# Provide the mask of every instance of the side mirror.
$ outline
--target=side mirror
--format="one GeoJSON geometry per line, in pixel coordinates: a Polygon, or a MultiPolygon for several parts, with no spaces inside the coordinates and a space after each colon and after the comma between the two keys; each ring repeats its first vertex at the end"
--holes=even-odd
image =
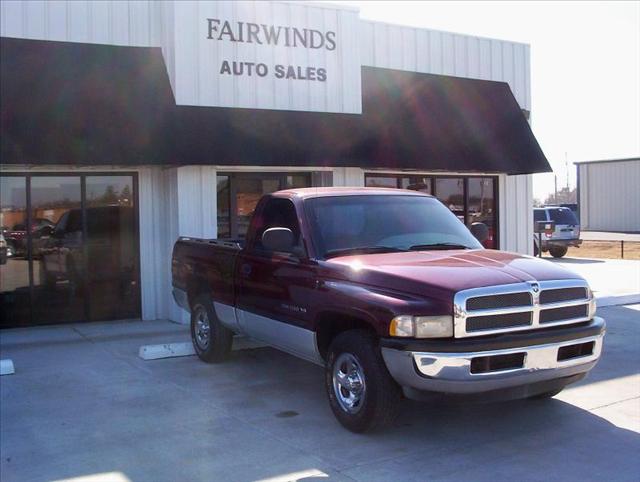
{"type": "Polygon", "coordinates": [[[481,243],[488,239],[489,235],[489,230],[488,226],[484,223],[480,222],[475,222],[471,224],[470,230],[474,237],[481,243]]]}
{"type": "Polygon", "coordinates": [[[40,231],[39,233],[40,237],[48,237],[52,236],[53,232],[54,232],[54,228],[50,226],[44,226],[40,231]]]}
{"type": "Polygon", "coordinates": [[[270,228],[264,231],[262,235],[262,245],[266,250],[278,252],[285,252],[289,253],[293,251],[294,247],[294,237],[293,233],[290,229],[282,227],[273,227],[275,228],[270,228]]]}

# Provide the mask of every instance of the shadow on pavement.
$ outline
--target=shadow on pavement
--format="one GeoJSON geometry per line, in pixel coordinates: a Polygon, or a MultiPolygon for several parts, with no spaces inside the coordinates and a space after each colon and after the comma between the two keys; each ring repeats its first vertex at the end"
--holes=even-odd
{"type": "Polygon", "coordinates": [[[604,263],[607,261],[601,259],[579,258],[570,258],[566,257],[560,258],[546,257],[542,258],[549,261],[570,264],[591,264],[604,263]]]}

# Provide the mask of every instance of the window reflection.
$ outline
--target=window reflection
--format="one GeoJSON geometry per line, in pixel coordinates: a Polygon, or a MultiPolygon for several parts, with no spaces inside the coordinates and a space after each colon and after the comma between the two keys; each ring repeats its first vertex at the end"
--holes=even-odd
{"type": "Polygon", "coordinates": [[[28,262],[26,255],[27,236],[26,177],[1,177],[0,182],[0,309],[1,316],[0,327],[27,325],[30,321],[29,277],[28,262]]]}
{"type": "Polygon", "coordinates": [[[49,323],[85,320],[84,305],[84,257],[82,233],[81,202],[81,178],[76,176],[31,177],[31,213],[33,221],[31,230],[33,254],[33,323],[49,323]],[[61,224],[65,224],[65,230],[60,229],[61,224]]]}

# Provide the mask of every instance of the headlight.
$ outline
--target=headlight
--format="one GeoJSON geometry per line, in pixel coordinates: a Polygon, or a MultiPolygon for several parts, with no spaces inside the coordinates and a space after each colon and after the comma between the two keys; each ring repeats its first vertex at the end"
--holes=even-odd
{"type": "Polygon", "coordinates": [[[431,316],[418,316],[402,315],[392,319],[390,326],[389,332],[391,336],[398,337],[432,338],[453,337],[453,317],[449,315],[431,316]]]}

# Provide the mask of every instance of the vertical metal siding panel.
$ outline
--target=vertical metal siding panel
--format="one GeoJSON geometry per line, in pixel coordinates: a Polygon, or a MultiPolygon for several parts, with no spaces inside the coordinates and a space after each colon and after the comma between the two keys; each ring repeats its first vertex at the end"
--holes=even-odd
{"type": "MultiPolygon", "coordinates": [[[[275,56],[272,48],[270,49],[268,58],[264,61],[269,69],[269,72],[265,78],[260,82],[256,82],[256,90],[255,88],[256,102],[259,99],[264,109],[273,109],[275,106],[275,83],[277,79],[275,79],[273,69],[275,65],[275,56]]],[[[255,17],[258,19],[264,19],[266,21],[271,22],[272,19],[271,2],[256,2],[255,7],[255,17]]]]}
{"type": "MultiPolygon", "coordinates": [[[[324,99],[315,99],[311,106],[317,110],[324,109],[335,111],[341,107],[341,98],[338,91],[338,85],[324,82],[324,99]]],[[[338,36],[341,19],[338,12],[330,9],[324,9],[322,15],[323,27],[327,30],[335,31],[338,36]]],[[[326,51],[323,54],[323,63],[326,67],[328,75],[335,75],[339,68],[341,60],[341,56],[337,55],[328,55],[326,51]]],[[[342,39],[337,38],[338,45],[342,43],[342,39]]]]}
{"type": "Polygon", "coordinates": [[[502,76],[504,81],[508,83],[511,88],[512,92],[514,91],[514,58],[513,45],[508,43],[503,42],[501,45],[503,53],[502,60],[503,58],[502,72],[502,76]]]}
{"type": "Polygon", "coordinates": [[[479,39],[472,37],[467,37],[466,40],[467,62],[467,75],[472,78],[481,78],[480,63],[480,46],[479,39]]]}
{"type": "Polygon", "coordinates": [[[491,44],[491,80],[502,81],[504,80],[503,71],[503,54],[501,42],[497,40],[490,40],[491,44]]]}
{"type": "Polygon", "coordinates": [[[374,41],[373,26],[371,22],[362,21],[358,22],[360,56],[362,65],[373,65],[374,59],[374,41]]]}
{"type": "Polygon", "coordinates": [[[376,67],[389,68],[389,50],[390,46],[387,40],[388,32],[387,34],[388,27],[386,24],[378,23],[374,23],[374,43],[375,47],[374,54],[376,67]]]}
{"type": "Polygon", "coordinates": [[[128,2],[130,35],[130,41],[132,45],[143,46],[151,46],[150,37],[150,22],[149,24],[150,15],[149,11],[150,7],[149,3],[145,1],[138,1],[134,0],[128,2]]]}
{"type": "Polygon", "coordinates": [[[342,58],[343,98],[343,106],[346,112],[358,113],[362,113],[361,76],[361,60],[359,56],[358,42],[360,41],[357,27],[360,21],[358,13],[354,11],[343,10],[339,12],[343,34],[348,43],[348,47],[344,47],[341,54],[342,58]],[[351,72],[348,67],[354,65],[359,66],[351,72]]]}
{"type": "Polygon", "coordinates": [[[22,37],[24,34],[23,30],[24,16],[25,15],[23,2],[18,1],[3,1],[2,3],[2,24],[3,26],[2,35],[10,37],[22,37]]]}
{"type": "MultiPolygon", "coordinates": [[[[275,82],[275,109],[286,109],[290,106],[289,97],[289,89],[287,83],[283,81],[275,82]]],[[[272,12],[272,19],[281,19],[283,25],[288,25],[289,18],[288,5],[278,2],[271,4],[272,12]]],[[[291,48],[281,48],[275,50],[275,63],[280,64],[285,66],[291,64],[290,54],[291,48]]],[[[330,95],[335,99],[339,95],[336,87],[330,91],[330,95]]]]}
{"type": "Polygon", "coordinates": [[[457,35],[453,35],[454,49],[454,74],[459,77],[468,77],[469,75],[468,71],[467,52],[467,45],[465,36],[457,35]]]}
{"type": "Polygon", "coordinates": [[[161,278],[158,274],[156,244],[159,240],[156,231],[158,223],[155,223],[154,208],[161,199],[156,191],[153,175],[150,168],[143,168],[138,171],[138,194],[139,204],[138,208],[140,221],[139,234],[141,297],[141,303],[142,319],[146,320],[155,319],[158,315],[156,311],[159,299],[156,295],[157,285],[161,283],[161,278]]]}
{"type": "Polygon", "coordinates": [[[387,64],[390,68],[397,69],[403,69],[404,57],[406,54],[406,45],[403,44],[403,28],[396,26],[388,26],[389,36],[387,39],[389,43],[389,48],[387,51],[387,64]]]}
{"type": "Polygon", "coordinates": [[[191,28],[183,28],[191,23],[190,20],[197,17],[197,3],[190,1],[185,1],[176,3],[174,12],[175,18],[175,26],[183,27],[174,33],[175,51],[174,53],[176,98],[177,103],[192,105],[198,105],[198,80],[200,63],[196,57],[198,51],[197,47],[198,35],[201,31],[198,25],[191,28]]]}
{"type": "Polygon", "coordinates": [[[514,53],[514,83],[512,89],[516,98],[520,106],[526,106],[526,94],[525,75],[526,71],[525,64],[525,52],[524,45],[516,44],[513,45],[514,53]]]}
{"type": "MultiPolygon", "coordinates": [[[[295,4],[291,4],[290,8],[291,16],[291,25],[296,26],[301,26],[306,24],[308,9],[307,7],[295,4]]],[[[292,107],[295,106],[304,110],[308,110],[309,104],[308,89],[295,89],[292,93],[292,107]]],[[[305,66],[309,65],[308,48],[292,48],[293,60],[293,65],[300,66],[305,66]]],[[[340,90],[340,96],[344,95],[341,88],[340,90]]]]}
{"type": "Polygon", "coordinates": [[[455,45],[454,38],[453,34],[447,33],[442,33],[442,60],[443,64],[442,69],[442,73],[445,75],[455,75],[455,45]]]}
{"type": "Polygon", "coordinates": [[[25,36],[34,39],[46,39],[46,3],[42,0],[33,1],[33,0],[24,4],[25,18],[25,36]]]}
{"type": "Polygon", "coordinates": [[[91,9],[89,22],[90,22],[89,28],[91,32],[91,37],[92,41],[97,43],[108,44],[112,41],[110,28],[111,22],[111,10],[109,1],[96,1],[91,3],[91,9]]]}
{"type": "Polygon", "coordinates": [[[53,0],[47,3],[48,12],[47,19],[48,28],[47,28],[49,40],[59,41],[63,41],[67,40],[67,5],[65,0],[53,0]]]}
{"type": "Polygon", "coordinates": [[[417,71],[417,63],[416,40],[416,29],[410,28],[403,28],[401,32],[401,37],[403,46],[402,51],[403,52],[402,65],[403,70],[412,71],[417,71]]]}
{"type": "Polygon", "coordinates": [[[444,70],[444,59],[443,36],[441,32],[431,31],[429,33],[429,72],[436,74],[442,74],[444,70]]]}
{"type": "Polygon", "coordinates": [[[491,66],[492,68],[491,49],[491,44],[490,40],[486,39],[479,39],[479,73],[478,77],[482,79],[491,79],[492,77],[491,66]]]}
{"type": "Polygon", "coordinates": [[[417,71],[425,73],[431,72],[429,67],[430,61],[429,54],[430,56],[430,36],[428,31],[424,29],[416,29],[416,67],[417,71]]]}
{"type": "Polygon", "coordinates": [[[115,1],[111,3],[112,13],[112,41],[114,45],[120,45],[125,46],[130,44],[129,9],[128,2],[122,1],[115,1]]]}
{"type": "Polygon", "coordinates": [[[71,42],[89,42],[89,6],[87,1],[79,1],[67,2],[67,9],[68,25],[67,40],[71,42]]]}
{"type": "MultiPolygon", "coordinates": [[[[217,73],[216,71],[220,66],[217,57],[217,41],[210,40],[198,42],[198,68],[194,75],[198,77],[199,93],[199,101],[205,104],[215,104],[219,102],[218,91],[213,79],[217,73]]],[[[215,3],[211,2],[203,2],[198,4],[199,17],[204,23],[202,32],[198,27],[199,35],[206,37],[206,30],[207,26],[205,18],[216,18],[216,10],[215,3]]]]}
{"type": "Polygon", "coordinates": [[[531,111],[531,81],[530,46],[525,44],[524,49],[524,70],[525,92],[525,103],[524,108],[531,111]]]}

